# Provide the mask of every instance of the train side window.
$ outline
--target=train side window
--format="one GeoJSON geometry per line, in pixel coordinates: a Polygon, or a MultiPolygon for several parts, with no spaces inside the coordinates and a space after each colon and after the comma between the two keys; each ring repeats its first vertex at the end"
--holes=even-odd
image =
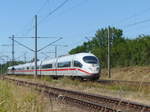
{"type": "Polygon", "coordinates": [[[12,69],[13,70],[15,70],[14,66],[12,69]]]}
{"type": "Polygon", "coordinates": [[[73,67],[74,65],[74,67],[78,67],[82,68],[82,64],[78,61],[74,61],[73,67]]]}
{"type": "Polygon", "coordinates": [[[58,63],[58,68],[69,67],[71,67],[71,62],[67,61],[69,62],[64,62],[58,63]]]}
{"type": "Polygon", "coordinates": [[[37,69],[40,69],[40,66],[37,66],[37,69]]]}
{"type": "Polygon", "coordinates": [[[84,58],[83,56],[83,61],[89,64],[98,64],[98,61],[96,57],[92,56],[85,56],[84,58]]]}
{"type": "Polygon", "coordinates": [[[45,64],[47,65],[42,65],[42,68],[52,68],[52,64],[45,64]]]}

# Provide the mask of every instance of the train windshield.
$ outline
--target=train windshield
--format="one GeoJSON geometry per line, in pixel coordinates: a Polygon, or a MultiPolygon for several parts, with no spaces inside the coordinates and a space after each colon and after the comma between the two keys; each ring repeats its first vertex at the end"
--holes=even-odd
{"type": "Polygon", "coordinates": [[[92,56],[87,56],[83,57],[84,62],[92,64],[98,64],[98,61],[96,57],[92,56]]]}

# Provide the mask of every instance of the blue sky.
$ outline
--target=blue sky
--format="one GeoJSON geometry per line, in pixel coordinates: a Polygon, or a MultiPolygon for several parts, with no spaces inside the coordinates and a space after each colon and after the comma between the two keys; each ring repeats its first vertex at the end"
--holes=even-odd
{"type": "MultiPolygon", "coordinates": [[[[43,37],[63,37],[63,39],[56,44],[67,45],[69,47],[58,47],[58,55],[67,54],[69,50],[81,44],[86,41],[85,37],[92,37],[95,33],[98,28],[103,28],[108,26],[108,25],[123,29],[124,33],[124,37],[133,38],[141,34],[150,34],[150,22],[128,27],[127,26],[134,23],[145,20],[150,19],[150,1],[148,0],[69,0],[65,5],[53,14],[47,18],[43,20],[41,24],[38,25],[38,35],[43,37]]],[[[38,13],[38,22],[43,18],[65,0],[6,0],[2,0],[0,4],[0,12],[1,16],[0,21],[0,31],[1,29],[0,36],[0,44],[11,44],[10,38],[9,40],[8,37],[14,34],[16,36],[34,36],[34,29],[29,32],[28,33],[28,29],[32,28],[34,24],[34,15],[38,13]],[[37,11],[41,8],[40,12],[37,11]]],[[[25,49],[18,45],[16,45],[15,50],[15,57],[21,56],[24,52],[28,52],[27,55],[28,59],[31,59],[33,57],[33,53],[25,49]]],[[[34,48],[34,39],[15,39],[20,42],[21,42],[30,47],[34,48]]],[[[11,56],[10,51],[11,53],[11,47],[4,47],[0,46],[0,51],[1,55],[7,55],[11,56]]],[[[39,48],[45,45],[55,40],[56,39],[38,39],[39,48]]],[[[52,46],[42,51],[43,52],[54,52],[54,47],[52,46]]],[[[42,58],[45,56],[39,53],[39,57],[42,58]]],[[[54,54],[48,54],[53,58],[54,54]]]]}

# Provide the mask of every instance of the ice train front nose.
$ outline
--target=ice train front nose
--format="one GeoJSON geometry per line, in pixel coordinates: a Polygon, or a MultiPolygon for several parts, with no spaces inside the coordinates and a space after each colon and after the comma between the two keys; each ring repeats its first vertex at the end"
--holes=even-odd
{"type": "Polygon", "coordinates": [[[98,59],[96,58],[98,57],[92,56],[84,56],[83,59],[83,63],[84,61],[85,69],[91,74],[86,76],[88,77],[86,78],[93,79],[98,79],[100,76],[100,64],[98,59]]]}

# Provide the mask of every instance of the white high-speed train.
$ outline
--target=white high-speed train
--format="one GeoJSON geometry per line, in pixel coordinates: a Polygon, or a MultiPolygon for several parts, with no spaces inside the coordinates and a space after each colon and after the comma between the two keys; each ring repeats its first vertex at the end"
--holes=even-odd
{"type": "MultiPolygon", "coordinates": [[[[43,61],[38,61],[37,64],[37,74],[40,75],[46,75],[51,76],[55,78],[63,76],[69,76],[77,78],[86,79],[96,80],[97,79],[100,77],[100,72],[101,68],[100,67],[100,63],[97,57],[94,55],[90,53],[78,53],[78,54],[63,56],[57,58],[45,60],[43,61]]],[[[25,63],[27,64],[22,64],[14,66],[12,66],[8,67],[8,75],[12,74],[19,75],[32,75],[36,72],[35,71],[34,63],[25,63]]]]}

